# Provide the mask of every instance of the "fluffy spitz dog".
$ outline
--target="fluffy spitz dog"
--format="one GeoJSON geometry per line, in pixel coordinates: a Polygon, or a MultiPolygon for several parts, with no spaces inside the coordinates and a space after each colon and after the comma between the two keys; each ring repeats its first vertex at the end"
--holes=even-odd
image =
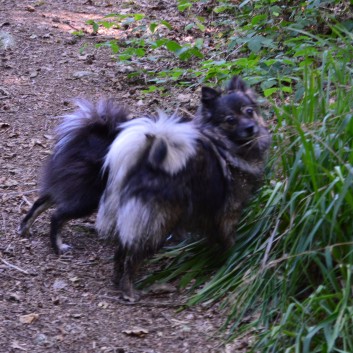
{"type": "Polygon", "coordinates": [[[67,220],[88,215],[95,211],[99,204],[96,227],[101,237],[114,240],[116,244],[114,260],[114,279],[124,298],[134,300],[139,297],[133,285],[135,275],[143,260],[160,249],[170,233],[193,232],[203,236],[227,249],[232,245],[240,214],[256,189],[261,185],[266,154],[270,144],[270,135],[259,113],[254,94],[239,77],[234,77],[224,92],[203,86],[201,93],[201,105],[194,119],[186,120],[175,115],[169,117],[162,113],[154,118],[146,117],[128,120],[126,111],[109,100],[100,102],[97,107],[86,101],[79,101],[79,110],[66,118],[58,130],[59,137],[52,156],[45,169],[40,196],[23,220],[20,227],[21,234],[26,234],[37,216],[53,204],[56,208],[51,219],[51,244],[58,254],[68,248],[62,241],[58,231],[67,220]]]}
{"type": "Polygon", "coordinates": [[[223,94],[212,88],[202,87],[201,105],[195,118],[189,122],[174,116],[168,117],[161,113],[157,118],[142,118],[129,121],[120,125],[121,131],[110,147],[104,162],[103,171],[109,171],[107,184],[100,202],[96,225],[98,231],[103,237],[115,240],[117,244],[115,256],[114,280],[126,299],[137,299],[138,295],[133,286],[133,280],[138,269],[144,259],[161,248],[166,238],[170,233],[183,231],[194,232],[204,236],[226,248],[232,245],[240,214],[254,192],[259,186],[263,176],[265,156],[270,144],[270,135],[259,113],[254,94],[239,77],[234,77],[223,94]]]}
{"type": "Polygon", "coordinates": [[[30,227],[38,216],[50,207],[55,207],[51,220],[50,238],[53,249],[58,254],[62,253],[69,249],[69,246],[63,243],[59,232],[66,221],[73,219],[88,216],[98,209],[99,201],[105,188],[108,174],[102,172],[103,163],[110,146],[120,131],[119,125],[128,120],[128,113],[124,108],[119,106],[111,98],[98,103],[96,106],[86,100],[76,100],[79,109],[75,112],[64,117],[63,121],[57,129],[57,139],[53,153],[44,167],[39,196],[21,223],[19,231],[23,237],[30,232],[30,227]]]}

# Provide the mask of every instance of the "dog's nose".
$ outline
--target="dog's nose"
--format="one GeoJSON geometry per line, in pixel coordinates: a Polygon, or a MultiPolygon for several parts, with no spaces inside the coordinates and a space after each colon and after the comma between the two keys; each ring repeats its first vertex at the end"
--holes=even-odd
{"type": "Polygon", "coordinates": [[[248,136],[252,136],[257,133],[257,127],[255,123],[251,122],[252,123],[248,125],[250,126],[245,127],[245,131],[248,136]]]}
{"type": "Polygon", "coordinates": [[[258,128],[255,122],[253,121],[249,121],[249,120],[245,122],[244,122],[238,126],[239,129],[238,134],[243,138],[249,138],[253,136],[258,132],[258,128]]]}

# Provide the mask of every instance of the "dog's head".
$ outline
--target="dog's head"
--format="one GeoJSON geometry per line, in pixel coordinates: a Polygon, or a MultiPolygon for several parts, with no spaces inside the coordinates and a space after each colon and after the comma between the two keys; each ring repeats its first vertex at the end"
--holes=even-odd
{"type": "Polygon", "coordinates": [[[244,81],[240,77],[236,76],[231,79],[224,94],[220,91],[209,87],[203,87],[201,93],[201,99],[202,105],[199,112],[199,117],[203,124],[210,125],[216,128],[223,135],[237,146],[252,145],[256,142],[261,151],[267,149],[270,141],[270,138],[263,119],[259,113],[257,104],[255,94],[251,89],[247,87],[244,81]]]}

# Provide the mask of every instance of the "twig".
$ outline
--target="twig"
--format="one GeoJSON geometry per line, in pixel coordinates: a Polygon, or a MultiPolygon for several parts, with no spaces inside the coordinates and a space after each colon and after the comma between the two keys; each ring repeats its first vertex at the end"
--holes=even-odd
{"type": "Polygon", "coordinates": [[[15,196],[26,195],[31,194],[35,192],[38,192],[39,189],[35,189],[31,190],[22,192],[14,192],[4,193],[0,193],[0,196],[15,196]]]}
{"type": "Polygon", "coordinates": [[[178,107],[178,111],[179,110],[184,113],[186,114],[191,118],[195,117],[194,116],[194,114],[193,114],[189,111],[183,108],[178,107]]]}
{"type": "Polygon", "coordinates": [[[18,271],[27,275],[30,275],[30,273],[25,270],[24,270],[17,266],[12,264],[7,261],[3,259],[0,259],[2,263],[3,263],[10,268],[14,269],[18,271]]]}

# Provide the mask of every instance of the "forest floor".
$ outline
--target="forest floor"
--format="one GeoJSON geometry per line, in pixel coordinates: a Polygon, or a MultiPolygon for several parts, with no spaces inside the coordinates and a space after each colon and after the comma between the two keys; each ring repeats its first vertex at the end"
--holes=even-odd
{"type": "MultiPolygon", "coordinates": [[[[114,12],[148,12],[158,18],[170,18],[182,24],[184,17],[177,11],[175,1],[115,1],[113,6],[106,1],[63,0],[57,1],[0,0],[0,32],[9,34],[14,39],[0,49],[0,295],[0,353],[19,352],[40,352],[165,353],[246,352],[246,342],[237,341],[226,345],[222,344],[222,334],[219,330],[227,314],[220,311],[217,305],[210,307],[198,306],[179,311],[180,305],[186,301],[186,293],[177,289],[176,283],[171,283],[167,291],[157,294],[149,290],[138,303],[130,304],[120,300],[111,284],[113,247],[100,241],[94,230],[94,218],[70,222],[62,233],[74,249],[60,258],[52,253],[48,240],[49,216],[48,211],[34,224],[32,238],[20,238],[17,233],[18,224],[37,197],[37,182],[41,166],[51,152],[55,127],[59,121],[56,117],[73,110],[72,97],[85,97],[95,100],[105,96],[114,97],[129,107],[135,115],[153,111],[157,106],[166,110],[179,106],[193,113],[197,104],[197,94],[172,87],[174,100],[141,93],[141,85],[126,79],[126,73],[112,60],[110,49],[96,49],[95,44],[103,38],[92,35],[86,21],[114,12]],[[72,31],[82,31],[87,34],[82,37],[72,35],[72,31]]],[[[141,272],[148,273],[154,270],[150,264],[141,272]]]]}

